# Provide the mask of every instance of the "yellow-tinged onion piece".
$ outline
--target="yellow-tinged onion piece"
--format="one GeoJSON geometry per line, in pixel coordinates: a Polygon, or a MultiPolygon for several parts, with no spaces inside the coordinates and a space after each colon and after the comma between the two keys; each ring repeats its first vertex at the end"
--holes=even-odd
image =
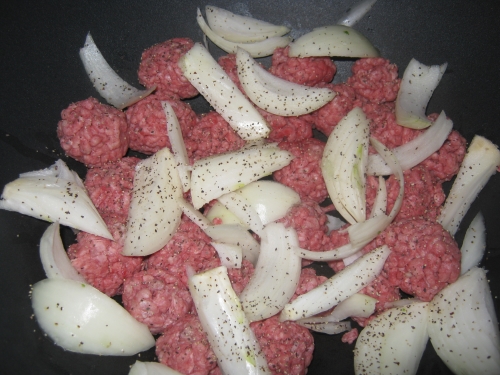
{"type": "Polygon", "coordinates": [[[354,57],[358,58],[371,57],[378,57],[379,53],[369,40],[358,31],[350,27],[342,25],[333,25],[316,28],[308,33],[303,35],[290,44],[289,57],[308,57],[319,56],[342,57],[354,57]]]}
{"type": "Polygon", "coordinates": [[[241,48],[238,48],[236,55],[237,68],[238,76],[246,94],[250,100],[260,108],[270,113],[282,116],[300,116],[314,111],[322,107],[334,98],[336,94],[335,91],[325,88],[312,87],[291,82],[273,75],[265,69],[252,58],[248,52],[241,48]]]}

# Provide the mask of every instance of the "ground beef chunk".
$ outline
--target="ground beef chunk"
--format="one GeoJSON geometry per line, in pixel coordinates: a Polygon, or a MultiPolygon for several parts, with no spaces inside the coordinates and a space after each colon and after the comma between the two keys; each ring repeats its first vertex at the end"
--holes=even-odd
{"type": "Polygon", "coordinates": [[[196,96],[198,92],[185,77],[178,64],[180,58],[193,47],[194,43],[191,39],[185,38],[175,38],[155,45],[149,48],[142,53],[141,61],[138,72],[139,82],[148,88],[155,86],[157,87],[156,91],[161,92],[172,93],[181,98],[190,98],[196,96]]]}
{"type": "Polygon", "coordinates": [[[274,142],[280,142],[284,141],[295,142],[302,141],[313,137],[312,128],[312,119],[311,115],[293,116],[281,116],[270,113],[257,107],[258,110],[267,122],[271,130],[268,137],[268,140],[274,142]]]}
{"type": "Polygon", "coordinates": [[[291,299],[292,301],[299,296],[308,292],[326,281],[328,278],[324,276],[318,276],[313,268],[302,268],[298,286],[294,294],[291,299]]]}
{"type": "Polygon", "coordinates": [[[273,173],[273,179],[295,190],[300,196],[302,200],[311,200],[320,203],[329,195],[323,178],[320,165],[325,143],[315,138],[310,138],[300,142],[283,142],[279,143],[279,147],[290,152],[294,157],[290,164],[273,173]]]}
{"type": "MultiPolygon", "coordinates": [[[[326,250],[334,249],[349,243],[349,236],[347,231],[345,231],[348,225],[344,225],[340,230],[331,231],[328,236],[328,243],[326,246],[326,250]]],[[[328,266],[336,272],[338,272],[345,268],[344,260],[335,260],[327,262],[328,266]]]]}
{"type": "Polygon", "coordinates": [[[183,136],[186,137],[198,121],[196,113],[191,109],[190,105],[186,103],[174,98],[169,94],[158,93],[147,97],[128,108],[126,115],[129,126],[130,149],[147,154],[152,154],[165,147],[171,148],[170,141],[167,132],[167,124],[165,114],[162,106],[161,101],[168,101],[171,105],[179,122],[183,136]]]}
{"type": "Polygon", "coordinates": [[[122,298],[124,306],[134,318],[148,326],[151,333],[157,334],[162,332],[193,309],[194,305],[188,288],[184,283],[180,282],[176,274],[160,269],[149,269],[137,273],[126,279],[124,283],[123,294],[122,298]]]}
{"type": "Polygon", "coordinates": [[[336,92],[336,96],[332,100],[322,107],[311,114],[315,128],[324,134],[329,136],[338,122],[350,112],[359,103],[356,100],[355,92],[353,88],[344,83],[339,84],[328,84],[320,85],[320,87],[326,87],[336,92]]]}
{"type": "Polygon", "coordinates": [[[272,374],[305,375],[312,358],[314,347],[314,340],[309,330],[292,321],[280,322],[278,316],[275,316],[261,321],[253,322],[250,326],[254,333],[266,358],[272,374]]]}
{"type": "Polygon", "coordinates": [[[336,71],[336,67],[332,60],[328,57],[307,57],[303,58],[289,57],[289,47],[275,49],[272,58],[272,64],[269,70],[272,74],[288,81],[303,85],[314,86],[320,83],[328,83],[332,81],[336,71]]]}
{"type": "Polygon", "coordinates": [[[218,63],[223,69],[230,78],[237,86],[240,90],[240,91],[244,93],[244,90],[239,79],[237,71],[236,55],[234,54],[229,54],[227,55],[222,56],[218,59],[218,63]]]}
{"type": "Polygon", "coordinates": [[[368,285],[359,292],[377,299],[376,307],[376,311],[382,311],[386,309],[386,303],[393,302],[399,300],[401,297],[399,290],[399,288],[390,281],[387,274],[387,271],[383,269],[379,275],[368,285]]]}
{"type": "Polygon", "coordinates": [[[238,296],[243,290],[249,282],[255,271],[253,264],[244,258],[240,268],[228,268],[228,276],[231,282],[233,289],[238,296]]]}
{"type": "Polygon", "coordinates": [[[99,103],[96,99],[91,97],[85,100],[70,104],[67,108],[62,111],[60,120],[57,127],[57,134],[59,138],[61,146],[67,155],[81,162],[90,167],[101,165],[108,162],[117,160],[124,156],[129,146],[129,140],[127,132],[128,127],[125,115],[122,111],[110,106],[99,103]]]}
{"type": "Polygon", "coordinates": [[[347,82],[355,91],[357,97],[365,101],[369,101],[375,103],[381,103],[394,101],[396,99],[400,84],[400,80],[398,77],[398,69],[396,65],[390,63],[387,59],[380,58],[366,58],[357,60],[352,67],[352,76],[348,78],[347,82]]]}
{"type": "Polygon", "coordinates": [[[217,365],[217,359],[209,343],[206,335],[196,314],[187,314],[174,323],[160,336],[156,342],[156,354],[160,362],[185,375],[219,375],[220,371],[217,365]]]}
{"type": "Polygon", "coordinates": [[[245,142],[232,128],[223,118],[219,113],[213,111],[199,117],[199,120],[190,131],[185,139],[186,148],[189,156],[192,162],[210,156],[239,149],[244,146],[245,142]]]}
{"type": "Polygon", "coordinates": [[[111,162],[88,170],[86,176],[84,184],[92,201],[101,215],[116,215],[127,216],[133,189],[133,182],[135,171],[135,167],[140,159],[133,157],[125,157],[115,162],[111,162]]]}
{"type": "Polygon", "coordinates": [[[356,340],[358,336],[358,332],[357,328],[352,328],[351,330],[346,333],[342,336],[341,341],[344,343],[353,344],[356,340]]]}

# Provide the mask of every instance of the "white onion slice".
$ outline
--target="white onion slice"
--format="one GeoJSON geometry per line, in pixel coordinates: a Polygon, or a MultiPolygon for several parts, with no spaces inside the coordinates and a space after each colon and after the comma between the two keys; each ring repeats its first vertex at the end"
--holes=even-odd
{"type": "Polygon", "coordinates": [[[397,98],[395,110],[397,124],[410,128],[421,129],[430,126],[432,122],[427,118],[425,112],[429,101],[435,89],[439,83],[447,67],[447,63],[440,65],[427,66],[419,62],[413,58],[409,63],[404,72],[397,98]]]}
{"type": "Polygon", "coordinates": [[[189,288],[202,326],[207,335],[211,347],[217,358],[219,367],[224,374],[250,374],[254,375],[270,373],[265,357],[252,330],[238,298],[232,287],[228,276],[226,267],[222,266],[189,277],[189,288]]]}
{"type": "Polygon", "coordinates": [[[206,219],[212,224],[214,219],[220,220],[219,224],[235,224],[240,225],[248,229],[249,229],[248,225],[247,225],[240,220],[221,203],[217,201],[210,206],[210,208],[206,214],[206,219]]]}
{"type": "Polygon", "coordinates": [[[178,372],[163,364],[156,362],[146,362],[136,361],[131,367],[128,375],[183,375],[178,372]]]}
{"type": "Polygon", "coordinates": [[[236,53],[238,47],[243,48],[249,52],[252,57],[264,57],[272,55],[275,49],[281,47],[285,47],[290,43],[291,39],[290,37],[282,36],[276,36],[270,37],[261,41],[250,43],[237,43],[226,40],[212,30],[205,21],[199,7],[197,10],[197,21],[199,26],[205,35],[216,45],[227,53],[236,53]]]}
{"type": "Polygon", "coordinates": [[[291,250],[291,246],[298,246],[298,238],[293,228],[287,228],[281,223],[270,223],[265,228],[261,238],[260,254],[253,274],[249,282],[240,295],[240,299],[247,318],[251,321],[266,319],[278,313],[293,296],[299,282],[301,271],[301,259],[291,250]]]}
{"type": "Polygon", "coordinates": [[[40,240],[40,249],[39,249],[42,265],[46,274],[47,278],[64,278],[86,283],[85,279],[73,266],[64,248],[60,235],[60,226],[57,222],[50,225],[45,231],[40,240]]]}
{"type": "Polygon", "coordinates": [[[207,22],[211,30],[218,35],[228,41],[239,43],[249,43],[261,41],[273,37],[279,37],[288,33],[291,30],[285,26],[275,25],[265,21],[259,20],[249,17],[235,14],[227,10],[211,5],[206,5],[205,11],[207,22]]]}
{"type": "Polygon", "coordinates": [[[345,220],[352,224],[365,221],[366,217],[365,176],[366,163],[368,158],[369,124],[367,117],[359,107],[355,107],[337,124],[328,139],[324,149],[321,164],[322,174],[330,197],[335,207],[345,220]]]}
{"type": "Polygon", "coordinates": [[[385,245],[366,254],[344,269],[336,274],[320,285],[308,292],[300,296],[285,306],[280,315],[280,321],[291,320],[296,320],[312,316],[329,309],[358,292],[371,282],[381,271],[386,260],[390,253],[390,249],[385,245]]]}
{"type": "Polygon", "coordinates": [[[182,185],[176,169],[176,163],[172,154],[169,149],[165,147],[146,159],[137,164],[134,177],[134,183],[127,224],[127,230],[122,253],[129,256],[143,256],[151,254],[161,249],[168,242],[180,223],[182,211],[177,201],[182,195],[182,185]]]}
{"type": "Polygon", "coordinates": [[[203,230],[212,224],[201,212],[197,210],[187,201],[182,197],[176,199],[177,203],[181,209],[184,214],[192,221],[196,224],[203,230]]]}
{"type": "MultiPolygon", "coordinates": [[[[420,135],[405,144],[395,148],[392,151],[399,162],[403,170],[408,170],[415,166],[427,158],[440,149],[443,144],[452,130],[453,126],[453,122],[446,117],[443,110],[434,123],[420,135]]],[[[387,165],[379,154],[371,154],[368,159],[367,172],[368,175],[388,175],[392,173],[391,168],[387,165]]]]}
{"type": "Polygon", "coordinates": [[[40,281],[33,286],[31,296],[34,313],[41,328],[56,344],[69,351],[89,354],[127,356],[141,352],[154,346],[155,341],[146,325],[138,322],[120,305],[115,301],[90,285],[73,280],[60,278],[52,278],[40,281]]]}
{"type": "Polygon", "coordinates": [[[241,188],[249,183],[271,174],[275,171],[289,164],[293,157],[288,151],[282,150],[274,144],[265,146],[246,147],[236,151],[211,156],[197,161],[193,164],[191,180],[191,194],[193,206],[198,209],[210,201],[219,197],[224,194],[241,188]]]}
{"type": "Polygon", "coordinates": [[[379,176],[378,181],[378,185],[377,194],[370,214],[370,218],[380,215],[385,215],[387,208],[387,192],[386,183],[385,179],[381,176],[379,176]]]}
{"type": "Polygon", "coordinates": [[[474,200],[492,175],[496,173],[497,167],[500,166],[500,152],[497,146],[487,139],[483,137],[476,135],[471,142],[466,153],[454,182],[438,218],[438,222],[454,236],[463,218],[474,200]]]}
{"type": "Polygon", "coordinates": [[[299,320],[297,323],[302,326],[316,332],[324,333],[330,335],[337,334],[351,330],[351,324],[349,321],[339,322],[327,322],[315,323],[303,322],[299,320]]]}
{"type": "Polygon", "coordinates": [[[119,109],[123,109],[146,97],[156,89],[156,86],[146,90],[138,90],[126,82],[120,77],[116,73],[108,64],[97,47],[89,32],[84,45],[80,50],[80,57],[87,73],[94,86],[101,96],[110,104],[119,109]]]}
{"type": "Polygon", "coordinates": [[[232,192],[223,195],[218,198],[218,201],[224,205],[228,210],[235,214],[236,217],[243,222],[254,232],[258,235],[263,236],[264,226],[257,212],[253,207],[251,203],[245,198],[239,194],[232,192]]]}
{"type": "Polygon", "coordinates": [[[325,251],[313,251],[305,249],[298,247],[293,247],[293,249],[296,253],[296,254],[302,258],[313,261],[325,262],[347,258],[352,255],[359,251],[365,244],[360,244],[355,246],[351,243],[346,244],[337,248],[325,251]]]}
{"type": "Polygon", "coordinates": [[[323,88],[313,87],[297,84],[278,77],[269,72],[254,60],[249,53],[241,48],[237,49],[236,57],[238,76],[246,94],[250,100],[260,108],[270,113],[282,116],[300,116],[314,111],[322,107],[335,97],[336,92],[327,88],[323,88]]]}
{"type": "Polygon", "coordinates": [[[216,250],[221,261],[221,265],[227,267],[228,269],[233,268],[241,268],[241,264],[243,256],[241,247],[237,245],[215,242],[211,242],[211,244],[216,250]]]}
{"type": "Polygon", "coordinates": [[[337,23],[338,25],[342,25],[351,27],[355,25],[359,21],[369,12],[377,0],[362,0],[355,4],[356,5],[351,6],[346,15],[341,18],[337,23]]]}
{"type": "Polygon", "coordinates": [[[206,48],[197,42],[185,55],[180,58],[179,65],[186,77],[191,83],[204,97],[217,112],[226,120],[242,139],[247,140],[252,140],[261,139],[267,137],[270,131],[266,121],[252,104],[239,89],[222,68],[210,54],[206,48]]]}
{"type": "Polygon", "coordinates": [[[462,258],[461,259],[461,274],[464,274],[472,268],[478,265],[482,258],[486,247],[486,232],[484,218],[480,211],[474,218],[466,232],[461,249],[462,258]]]}
{"type": "Polygon", "coordinates": [[[317,28],[310,32],[300,37],[290,44],[289,55],[291,57],[328,56],[333,57],[378,57],[379,53],[368,39],[358,31],[347,26],[339,25],[331,25],[317,28]]]}
{"type": "Polygon", "coordinates": [[[436,295],[429,305],[428,330],[431,342],[437,354],[455,374],[500,374],[500,339],[498,325],[493,302],[487,279],[485,269],[474,267],[455,282],[449,285],[436,295]]]}
{"type": "Polygon", "coordinates": [[[427,302],[420,302],[397,308],[393,308],[385,311],[372,320],[368,324],[361,332],[357,340],[354,352],[354,363],[356,375],[361,374],[391,374],[395,375],[402,374],[416,374],[420,361],[428,340],[427,329],[427,302]]]}
{"type": "Polygon", "coordinates": [[[64,225],[112,240],[113,238],[104,222],[87,193],[80,178],[70,171],[62,161],[58,161],[52,167],[41,170],[25,173],[19,178],[5,185],[0,202],[0,209],[18,212],[39,219],[51,222],[57,222],[64,225]],[[60,176],[61,166],[64,173],[60,176]]]}

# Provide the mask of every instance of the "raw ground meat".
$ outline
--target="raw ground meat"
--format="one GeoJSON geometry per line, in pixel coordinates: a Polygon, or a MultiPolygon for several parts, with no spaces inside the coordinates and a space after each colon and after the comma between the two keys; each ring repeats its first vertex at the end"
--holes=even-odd
{"type": "Polygon", "coordinates": [[[156,92],[172,93],[182,99],[189,98],[196,96],[198,92],[185,77],[178,64],[180,58],[193,47],[194,43],[191,39],[185,38],[174,38],[155,45],[145,50],[142,54],[141,61],[138,72],[139,82],[149,89],[156,85],[156,92]]]}
{"type": "Polygon", "coordinates": [[[313,135],[312,130],[312,119],[310,115],[294,116],[281,116],[270,113],[257,107],[258,110],[267,122],[271,130],[268,137],[268,140],[274,142],[280,142],[285,141],[296,142],[312,138],[313,135]]]}
{"type": "Polygon", "coordinates": [[[358,332],[357,328],[352,328],[352,329],[344,334],[343,335],[341,340],[343,343],[352,344],[355,342],[358,336],[358,332]]]}
{"type": "Polygon", "coordinates": [[[122,299],[125,308],[135,319],[147,325],[152,334],[157,334],[163,332],[171,325],[194,309],[194,306],[191,295],[187,286],[179,280],[178,275],[161,269],[148,269],[134,274],[126,279],[124,283],[122,299]]]}
{"type": "Polygon", "coordinates": [[[147,154],[152,154],[165,147],[171,148],[170,141],[167,132],[167,123],[165,114],[162,106],[161,101],[168,101],[171,105],[175,113],[180,125],[182,134],[185,138],[198,121],[196,113],[191,109],[190,105],[175,98],[171,94],[159,93],[151,95],[129,107],[126,112],[127,121],[129,125],[128,133],[130,141],[129,147],[133,150],[147,154]]]}
{"type": "Polygon", "coordinates": [[[330,57],[307,57],[303,58],[289,57],[289,47],[283,48],[276,48],[272,56],[272,64],[269,70],[272,74],[288,81],[303,85],[314,86],[320,83],[328,83],[332,81],[336,71],[336,67],[330,57]]]}
{"type": "Polygon", "coordinates": [[[278,316],[274,316],[261,321],[253,322],[250,326],[254,332],[256,337],[265,356],[272,374],[305,375],[312,358],[314,347],[314,342],[313,337],[307,328],[305,328],[292,321],[280,322],[278,316]]]}
{"type": "Polygon", "coordinates": [[[59,138],[61,146],[67,155],[83,163],[89,167],[101,165],[108,162],[117,160],[124,156],[129,146],[129,140],[127,132],[128,127],[125,115],[122,111],[110,106],[99,103],[96,99],[91,97],[85,100],[70,104],[67,108],[62,111],[60,120],[57,127],[57,134],[59,138]]]}
{"type": "Polygon", "coordinates": [[[386,309],[386,303],[396,301],[400,299],[401,295],[398,286],[395,286],[388,278],[387,272],[384,268],[379,275],[368,285],[359,292],[377,299],[376,307],[376,311],[382,311],[386,309]]]}
{"type": "Polygon", "coordinates": [[[233,82],[235,83],[242,93],[244,93],[244,90],[239,79],[237,71],[236,56],[235,54],[230,54],[222,56],[218,59],[218,63],[228,75],[233,82]]]}
{"type": "Polygon", "coordinates": [[[187,314],[170,326],[156,341],[156,354],[160,362],[185,375],[219,375],[220,371],[217,365],[217,359],[211,348],[206,335],[196,314],[187,314]]]}
{"type": "Polygon", "coordinates": [[[133,182],[135,171],[135,167],[140,159],[133,157],[126,157],[117,161],[108,163],[88,170],[86,176],[84,183],[88,193],[92,201],[101,215],[116,215],[127,216],[133,189],[133,182]]]}
{"type": "Polygon", "coordinates": [[[242,261],[241,268],[228,268],[228,276],[231,282],[233,289],[237,295],[241,294],[241,293],[248,283],[253,275],[255,270],[253,264],[244,258],[242,261]]]}
{"type": "Polygon", "coordinates": [[[219,113],[213,111],[206,114],[202,115],[184,139],[189,158],[192,162],[210,156],[239,149],[244,146],[245,142],[232,128],[229,124],[219,113]]]}
{"type": "Polygon", "coordinates": [[[312,200],[319,203],[323,202],[328,195],[324,179],[323,178],[320,165],[325,145],[325,143],[315,138],[311,138],[298,142],[282,142],[278,145],[281,149],[289,151],[294,157],[290,164],[279,170],[273,173],[273,179],[295,190],[300,196],[302,200],[312,200]]]}
{"type": "Polygon", "coordinates": [[[313,268],[302,268],[299,283],[295,292],[291,299],[292,301],[299,296],[308,292],[326,281],[328,278],[324,276],[318,276],[313,268]]]}

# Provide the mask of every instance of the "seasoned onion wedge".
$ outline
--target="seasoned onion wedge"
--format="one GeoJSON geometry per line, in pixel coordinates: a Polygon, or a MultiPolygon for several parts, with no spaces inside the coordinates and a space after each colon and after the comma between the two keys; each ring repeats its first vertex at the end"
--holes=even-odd
{"type": "Polygon", "coordinates": [[[249,201],[241,195],[234,192],[230,192],[219,197],[218,200],[221,203],[230,211],[235,214],[236,217],[243,222],[255,233],[260,236],[263,234],[264,226],[257,212],[249,201]]]}
{"type": "Polygon", "coordinates": [[[436,352],[449,368],[456,374],[500,374],[500,338],[498,324],[485,270],[481,268],[474,267],[455,282],[449,285],[436,295],[429,304],[428,331],[431,342],[436,352]]]}
{"type": "Polygon", "coordinates": [[[486,232],[484,218],[480,211],[473,219],[466,232],[461,249],[461,274],[464,274],[472,268],[479,264],[483,257],[486,246],[486,232]]]}
{"type": "Polygon", "coordinates": [[[176,169],[176,163],[173,156],[167,147],[148,158],[137,163],[127,225],[127,231],[124,243],[123,254],[130,256],[143,256],[151,254],[159,250],[168,242],[180,223],[182,211],[176,200],[182,197],[182,185],[176,169]]]}
{"type": "Polygon", "coordinates": [[[244,140],[254,140],[266,138],[270,131],[266,121],[253,105],[244,95],[203,45],[196,43],[179,61],[179,65],[186,77],[191,83],[244,140]]]}
{"type": "Polygon", "coordinates": [[[163,364],[156,362],[144,362],[136,361],[131,367],[128,375],[183,375],[178,372],[163,364]]]}
{"type": "Polygon", "coordinates": [[[226,40],[212,30],[205,21],[199,7],[197,10],[197,22],[203,32],[213,43],[226,52],[231,53],[236,53],[238,47],[244,48],[246,50],[254,57],[264,57],[272,55],[275,49],[281,47],[285,47],[290,43],[291,39],[290,37],[282,36],[274,36],[257,42],[249,43],[237,43],[226,40]]]}
{"type": "Polygon", "coordinates": [[[221,203],[217,201],[211,204],[210,208],[206,214],[206,217],[212,224],[214,219],[217,219],[219,221],[218,224],[237,224],[243,226],[249,230],[248,226],[239,219],[221,203]]]}
{"type": "Polygon", "coordinates": [[[270,113],[282,116],[300,116],[314,111],[322,107],[334,98],[336,94],[335,91],[325,88],[311,87],[290,82],[273,75],[256,62],[249,53],[241,48],[238,48],[236,56],[238,76],[246,94],[250,100],[260,108],[270,113]]]}
{"type": "Polygon", "coordinates": [[[206,5],[205,11],[207,22],[211,30],[218,35],[228,41],[239,43],[251,43],[265,40],[272,37],[279,37],[288,33],[291,30],[285,26],[275,25],[265,21],[259,20],[253,18],[235,14],[227,10],[211,5],[206,5]]]}
{"type": "Polygon", "coordinates": [[[426,117],[425,112],[429,101],[435,89],[439,83],[447,67],[447,63],[440,65],[427,66],[419,62],[415,59],[412,59],[405,70],[396,101],[395,113],[397,123],[403,126],[416,129],[421,129],[429,126],[433,123],[426,117]]]}
{"type": "Polygon", "coordinates": [[[84,45],[80,50],[80,57],[87,73],[94,86],[101,96],[110,104],[119,109],[123,109],[131,105],[152,93],[156,87],[144,90],[140,90],[133,87],[116,74],[106,61],[97,47],[89,32],[84,45]]]}
{"type": "Polygon", "coordinates": [[[350,27],[341,25],[331,25],[317,28],[310,32],[303,35],[290,44],[289,55],[291,57],[327,56],[334,57],[378,57],[379,53],[367,38],[358,31],[350,27]]]}
{"type": "Polygon", "coordinates": [[[146,350],[154,346],[155,341],[146,325],[138,322],[121,306],[115,301],[88,284],[69,279],[57,278],[41,280],[33,286],[31,295],[34,314],[41,328],[56,344],[69,351],[88,354],[125,356],[132,355],[146,350]]]}

